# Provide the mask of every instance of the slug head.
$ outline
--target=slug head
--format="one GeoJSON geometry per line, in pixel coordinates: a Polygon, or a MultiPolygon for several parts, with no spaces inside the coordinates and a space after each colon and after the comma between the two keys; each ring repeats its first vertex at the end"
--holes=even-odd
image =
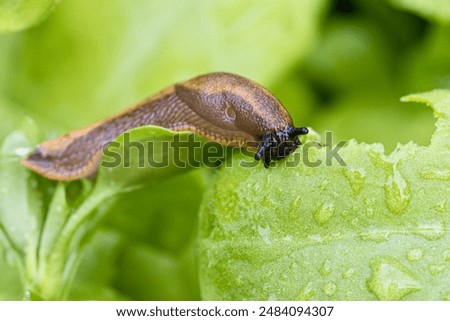
{"type": "Polygon", "coordinates": [[[308,129],[305,127],[296,128],[289,125],[282,129],[283,130],[278,130],[267,133],[263,136],[258,152],[255,155],[255,159],[258,160],[262,159],[265,167],[268,168],[270,165],[271,160],[277,160],[282,159],[286,157],[294,151],[297,147],[301,145],[298,135],[304,135],[308,133],[308,129]]]}

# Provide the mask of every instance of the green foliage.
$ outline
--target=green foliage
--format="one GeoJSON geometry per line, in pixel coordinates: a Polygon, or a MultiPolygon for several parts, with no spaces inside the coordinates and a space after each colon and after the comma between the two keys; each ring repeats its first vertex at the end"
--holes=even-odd
{"type": "MultiPolygon", "coordinates": [[[[449,91],[432,89],[450,87],[450,66],[447,7],[439,1],[262,1],[166,1],[80,0],[48,1],[0,1],[0,218],[0,299],[184,300],[209,299],[450,299],[450,272],[449,223],[449,91]],[[240,155],[232,157],[235,166],[217,170],[170,167],[156,169],[147,165],[137,168],[140,158],[131,157],[130,168],[101,168],[96,179],[59,183],[46,180],[20,166],[20,160],[40,142],[119,111],[174,82],[212,71],[232,71],[260,82],[274,92],[292,114],[296,125],[313,127],[317,132],[333,131],[334,138],[350,140],[340,153],[349,166],[287,167],[281,161],[272,169],[239,167],[240,155]],[[435,130],[431,111],[411,102],[431,104],[438,118],[435,130]],[[407,96],[398,101],[406,92],[430,92],[407,96]],[[354,10],[342,9],[347,2],[354,10]]],[[[133,140],[156,143],[190,136],[151,126],[130,130],[133,140]]],[[[312,159],[325,159],[326,149],[310,149],[312,159]]],[[[156,147],[151,154],[156,158],[174,156],[156,147]]],[[[310,133],[306,141],[317,141],[319,136],[310,133]]],[[[301,156],[304,148],[289,159],[301,156]]],[[[188,158],[188,149],[180,157],[188,158]]]]}
{"type": "Polygon", "coordinates": [[[237,160],[233,168],[224,168],[217,173],[214,184],[206,193],[200,216],[200,272],[203,297],[209,300],[270,300],[398,300],[402,299],[423,300],[442,300],[450,298],[449,267],[450,235],[446,227],[450,224],[449,208],[450,196],[450,90],[442,90],[404,97],[404,101],[420,101],[432,105],[438,119],[436,131],[429,147],[421,147],[413,143],[398,146],[391,154],[385,155],[382,145],[350,142],[338,152],[347,166],[334,162],[332,166],[325,166],[328,153],[326,147],[314,151],[301,148],[296,154],[323,161],[322,165],[314,167],[300,166],[289,168],[282,163],[272,169],[242,167],[237,160]]]}

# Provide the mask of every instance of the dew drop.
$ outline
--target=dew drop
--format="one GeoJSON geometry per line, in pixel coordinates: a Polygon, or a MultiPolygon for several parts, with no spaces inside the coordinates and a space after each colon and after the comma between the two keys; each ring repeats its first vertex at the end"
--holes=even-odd
{"type": "Polygon", "coordinates": [[[291,220],[297,220],[300,216],[300,209],[302,202],[301,198],[300,197],[296,197],[290,204],[290,209],[288,214],[288,218],[291,220]]]}
{"type": "Polygon", "coordinates": [[[423,250],[419,248],[414,248],[416,249],[411,249],[411,250],[407,252],[406,257],[409,261],[414,262],[419,260],[423,257],[424,253],[424,251],[423,250]]]}
{"type": "Polygon", "coordinates": [[[314,218],[318,225],[324,225],[334,214],[334,204],[330,202],[325,202],[319,207],[313,215],[314,218]]]}
{"type": "Polygon", "coordinates": [[[301,197],[296,197],[291,203],[291,208],[296,209],[297,209],[301,206],[302,202],[301,197]]]}
{"type": "Polygon", "coordinates": [[[342,278],[345,279],[349,279],[353,277],[355,273],[355,269],[353,268],[349,268],[349,269],[342,273],[342,278]]]}
{"type": "Polygon", "coordinates": [[[391,172],[392,170],[392,163],[388,161],[383,158],[383,151],[381,151],[369,150],[368,155],[371,161],[375,166],[379,168],[383,168],[386,171],[391,172]]]}
{"type": "Polygon", "coordinates": [[[332,273],[331,262],[329,260],[325,260],[319,270],[319,273],[323,276],[327,276],[331,274],[332,273]]]}
{"type": "Polygon", "coordinates": [[[388,209],[394,214],[399,215],[403,214],[407,211],[411,199],[411,195],[409,186],[402,176],[398,170],[395,170],[393,175],[388,178],[387,182],[384,187],[385,195],[385,201],[388,209]]]}
{"type": "Polygon", "coordinates": [[[365,182],[366,175],[364,171],[361,171],[353,169],[344,169],[343,172],[344,175],[349,182],[351,188],[354,195],[355,196],[357,196],[362,190],[364,186],[365,182]]]}
{"type": "Polygon", "coordinates": [[[444,222],[436,221],[431,221],[433,222],[428,222],[420,223],[417,227],[413,229],[414,234],[419,235],[429,240],[436,240],[441,238],[445,235],[446,231],[445,223],[444,222]]]}
{"type": "Polygon", "coordinates": [[[372,272],[371,276],[366,283],[368,290],[372,292],[379,300],[400,300],[408,295],[421,289],[422,287],[411,272],[393,258],[389,257],[376,257],[371,260],[370,265],[372,272]]]}
{"type": "Polygon", "coordinates": [[[13,152],[14,154],[18,156],[23,157],[30,153],[32,150],[30,148],[26,147],[18,147],[20,148],[16,148],[13,152]]]}
{"type": "Polygon", "coordinates": [[[333,282],[329,282],[331,283],[328,283],[324,286],[323,291],[326,295],[331,296],[336,293],[337,288],[336,284],[333,282]]]}
{"type": "Polygon", "coordinates": [[[298,293],[295,298],[296,301],[307,301],[311,299],[315,294],[316,293],[311,282],[309,282],[305,287],[305,288],[298,293]]]}
{"type": "Polygon", "coordinates": [[[444,264],[436,264],[434,265],[430,265],[428,268],[429,271],[431,275],[436,275],[441,273],[445,271],[446,269],[446,265],[444,264]]]}

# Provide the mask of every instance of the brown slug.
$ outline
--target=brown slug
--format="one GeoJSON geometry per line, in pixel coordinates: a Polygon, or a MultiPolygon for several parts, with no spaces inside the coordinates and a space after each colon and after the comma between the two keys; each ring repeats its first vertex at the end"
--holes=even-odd
{"type": "Polygon", "coordinates": [[[265,167],[269,167],[271,159],[281,159],[290,154],[301,144],[297,136],[307,134],[308,130],[304,127],[294,128],[291,117],[279,101],[268,91],[257,83],[243,77],[228,73],[210,73],[173,85],[120,113],[99,121],[86,128],[74,131],[61,137],[43,142],[23,161],[23,165],[50,179],[57,180],[72,180],[91,176],[96,173],[105,146],[127,130],[144,125],[157,125],[176,131],[191,131],[207,139],[224,145],[256,148],[255,160],[263,159],[265,167]]]}

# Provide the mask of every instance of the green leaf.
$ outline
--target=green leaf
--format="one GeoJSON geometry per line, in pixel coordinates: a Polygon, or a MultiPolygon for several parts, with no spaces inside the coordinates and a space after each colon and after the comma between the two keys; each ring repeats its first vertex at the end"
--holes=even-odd
{"type": "Polygon", "coordinates": [[[433,107],[437,117],[436,130],[429,147],[420,147],[413,143],[398,146],[391,154],[385,155],[383,145],[358,143],[353,140],[337,152],[347,165],[342,166],[334,159],[330,167],[325,165],[331,149],[313,147],[310,140],[285,162],[279,162],[275,168],[246,168],[238,165],[244,158],[235,156],[233,168],[223,168],[219,171],[211,188],[206,192],[200,213],[200,281],[203,298],[207,300],[374,300],[441,300],[450,298],[450,234],[447,229],[450,224],[450,135],[450,90],[437,90],[432,92],[407,96],[402,100],[425,102],[433,107]],[[312,162],[318,160],[324,162],[319,166],[302,163],[290,168],[286,165],[305,156],[312,162]]]}
{"type": "MultiPolygon", "coordinates": [[[[24,170],[20,163],[20,158],[30,150],[30,142],[39,137],[37,127],[28,119],[21,124],[17,130],[11,133],[1,146],[0,151],[0,179],[1,183],[0,196],[0,248],[7,258],[5,272],[14,267],[16,276],[20,276],[22,282],[17,282],[12,293],[17,294],[16,290],[21,289],[20,295],[24,297],[24,284],[28,282],[30,274],[36,272],[37,259],[35,250],[38,245],[40,229],[43,221],[46,204],[46,196],[43,191],[52,189],[47,183],[38,179],[24,170]]],[[[10,272],[6,272],[2,277],[7,277],[10,272]]]]}
{"type": "Polygon", "coordinates": [[[147,126],[134,129],[120,136],[109,146],[101,164],[95,189],[102,192],[109,190],[113,193],[128,191],[153,182],[157,183],[161,178],[167,178],[179,172],[201,166],[202,158],[202,144],[205,140],[189,132],[178,133],[158,126],[147,126]]]}
{"type": "Polygon", "coordinates": [[[58,0],[41,0],[37,1],[33,0],[0,0],[0,33],[20,30],[31,27],[45,19],[55,6],[58,0]]]}
{"type": "MultiPolygon", "coordinates": [[[[134,129],[120,136],[110,145],[119,144],[117,157],[126,163],[124,138],[129,137],[133,144],[141,144],[145,155],[171,160],[174,155],[178,155],[177,162],[161,167],[155,167],[145,163],[145,167],[139,168],[139,155],[131,153],[129,157],[130,163],[126,168],[122,162],[119,166],[101,169],[97,179],[93,182],[86,180],[57,184],[53,191],[54,184],[26,170],[19,162],[20,158],[29,151],[31,137],[39,137],[38,131],[32,122],[28,120],[23,124],[22,128],[8,136],[2,146],[1,170],[0,174],[2,183],[0,210],[0,233],[1,249],[9,259],[14,268],[20,272],[22,296],[28,299],[64,299],[71,296],[72,286],[77,278],[85,281],[78,282],[73,297],[77,297],[76,291],[83,289],[93,298],[97,295],[104,298],[119,298],[125,296],[111,290],[111,284],[99,278],[96,283],[86,279],[85,273],[78,274],[78,268],[88,253],[87,249],[97,248],[105,250],[109,247],[112,253],[120,248],[120,242],[108,239],[102,248],[102,238],[95,237],[98,226],[107,215],[121,213],[127,219],[138,219],[138,216],[129,215],[118,206],[111,210],[123,193],[146,186],[152,187],[157,196],[153,202],[162,201],[167,194],[177,193],[180,200],[186,195],[192,201],[201,194],[202,186],[198,181],[179,181],[180,185],[175,189],[172,184],[163,189],[162,182],[173,175],[183,173],[193,168],[190,162],[180,168],[180,162],[202,152],[200,141],[196,150],[188,142],[182,146],[180,153],[174,148],[164,149],[165,144],[178,137],[182,141],[187,137],[195,137],[190,133],[178,133],[158,127],[151,126],[134,129]],[[195,195],[185,194],[181,189],[188,187],[195,195]],[[150,151],[148,146],[155,146],[150,151]]],[[[178,238],[168,238],[162,250],[174,249],[173,242],[177,240],[175,248],[186,245],[186,240],[192,239],[192,232],[195,227],[195,218],[191,224],[176,225],[172,234],[178,238]],[[179,233],[179,229],[184,229],[183,233],[179,233]]],[[[181,214],[191,218],[199,210],[196,206],[189,208],[183,205],[185,211],[179,211],[177,217],[168,212],[168,217],[179,218],[181,214]]],[[[104,266],[105,271],[110,270],[111,276],[118,271],[104,266]]],[[[161,208],[153,214],[160,215],[165,211],[161,208]]],[[[97,269],[101,269],[104,262],[99,260],[97,269]]],[[[172,272],[167,271],[167,277],[171,277],[172,272]]],[[[177,270],[177,278],[183,277],[177,270]]],[[[168,211],[173,210],[173,206],[168,206],[168,211]]],[[[178,263],[178,258],[174,257],[173,261],[178,263]]],[[[139,229],[146,225],[140,224],[139,229]]]]}
{"type": "Polygon", "coordinates": [[[392,4],[400,8],[407,10],[416,14],[433,22],[443,24],[450,24],[450,8],[449,4],[447,0],[389,0],[392,4]]]}

